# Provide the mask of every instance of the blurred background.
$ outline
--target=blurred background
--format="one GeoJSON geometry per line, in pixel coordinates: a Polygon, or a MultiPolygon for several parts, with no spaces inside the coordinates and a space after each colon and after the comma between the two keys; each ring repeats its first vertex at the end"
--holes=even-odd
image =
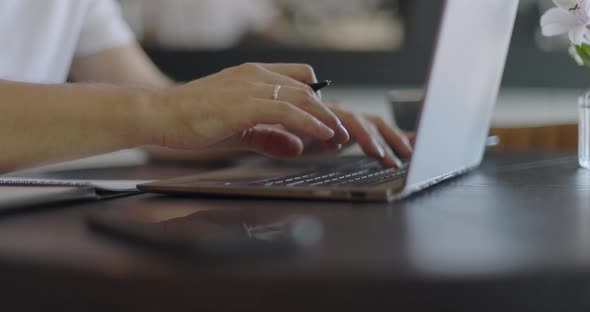
{"type": "MultiPolygon", "coordinates": [[[[171,76],[180,80],[189,80],[247,61],[276,62],[303,62],[313,64],[321,78],[332,79],[341,84],[368,85],[421,85],[424,81],[442,4],[441,0],[120,0],[124,15],[154,60],[171,76]]],[[[578,67],[567,56],[567,43],[564,38],[550,39],[540,37],[539,20],[540,14],[553,5],[551,0],[521,0],[521,7],[503,85],[528,87],[583,88],[590,86],[587,82],[588,71],[578,67]]]]}
{"type": "MultiPolygon", "coordinates": [[[[428,68],[443,4],[443,0],[120,0],[124,16],[151,57],[168,75],[178,81],[189,81],[244,62],[289,62],[310,63],[315,69],[319,79],[330,79],[335,83],[322,91],[324,99],[339,99],[348,109],[358,112],[376,114],[408,130],[413,126],[428,68]]],[[[502,87],[492,121],[491,136],[496,136],[499,149],[576,150],[578,142],[578,99],[590,86],[590,69],[578,66],[567,53],[568,42],[566,37],[545,38],[540,35],[540,16],[555,4],[550,0],[520,0],[520,8],[509,53],[502,87]]],[[[145,162],[145,154],[136,150],[127,156],[115,152],[108,165],[115,163],[126,165],[145,162]]],[[[58,165],[51,167],[57,171],[78,166],[84,168],[101,164],[105,158],[97,157],[70,163],[65,167],[58,165]]],[[[361,153],[358,148],[350,153],[361,153]]]]}

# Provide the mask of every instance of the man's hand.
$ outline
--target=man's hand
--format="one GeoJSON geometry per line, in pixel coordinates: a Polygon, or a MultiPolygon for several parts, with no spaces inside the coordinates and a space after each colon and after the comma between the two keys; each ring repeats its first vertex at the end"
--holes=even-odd
{"type": "MultiPolygon", "coordinates": [[[[408,158],[407,138],[394,126],[388,125],[377,117],[355,114],[333,104],[321,104],[305,84],[317,82],[313,70],[308,65],[277,64],[273,65],[259,64],[245,64],[174,89],[166,93],[170,107],[154,117],[150,129],[153,135],[152,142],[177,147],[190,148],[190,152],[155,148],[146,149],[154,158],[174,160],[206,160],[231,157],[246,151],[254,152],[273,157],[294,157],[302,154],[334,151],[358,142],[367,154],[380,159],[385,166],[392,166],[398,161],[393,151],[401,158],[408,158]],[[308,135],[299,129],[308,125],[297,122],[296,126],[284,124],[283,117],[273,116],[274,125],[260,124],[248,127],[257,121],[251,115],[262,114],[268,115],[272,111],[261,108],[263,104],[269,107],[279,101],[278,110],[294,110],[301,117],[303,112],[313,117],[303,114],[303,119],[318,124],[313,118],[335,131],[335,137],[328,141],[316,138],[318,133],[308,135]],[[231,114],[234,121],[240,119],[240,126],[209,136],[204,136],[195,131],[212,124],[214,116],[226,123],[230,122],[231,114]],[[205,106],[228,112],[227,116],[213,115],[211,110],[205,111],[212,116],[199,115],[196,111],[205,106]],[[282,86],[278,101],[271,101],[273,90],[277,84],[282,86]],[[337,123],[341,122],[349,132],[353,140],[347,141],[348,135],[337,123]],[[185,128],[177,132],[180,119],[185,128]],[[167,124],[162,122],[164,117],[168,118],[167,124]],[[200,123],[199,118],[209,121],[200,123]],[[259,104],[254,110],[254,102],[259,104]],[[186,123],[189,116],[193,120],[186,123]],[[215,144],[210,143],[219,139],[215,144]]],[[[138,45],[134,44],[101,52],[94,55],[77,58],[73,64],[72,75],[76,80],[153,87],[157,89],[166,90],[173,86],[173,82],[160,72],[138,45]]]]}
{"type": "Polygon", "coordinates": [[[354,143],[360,144],[366,154],[380,160],[385,167],[402,166],[399,157],[408,158],[412,152],[408,137],[396,127],[389,125],[379,117],[352,113],[336,104],[324,104],[307,84],[316,82],[315,74],[309,66],[296,64],[245,64],[240,66],[227,69],[219,73],[164,92],[158,95],[158,100],[149,122],[152,141],[158,145],[174,149],[217,151],[221,153],[240,151],[251,151],[273,157],[288,158],[305,154],[339,150],[354,143]],[[273,99],[273,91],[276,85],[282,86],[278,99],[273,99]]]}
{"type": "Polygon", "coordinates": [[[339,119],[319,98],[307,84],[316,81],[313,71],[308,65],[288,64],[244,64],[187,84],[164,91],[154,91],[154,96],[147,110],[147,118],[143,123],[152,142],[161,146],[178,149],[202,149],[215,146],[219,147],[235,144],[254,146],[273,156],[289,156],[301,154],[303,150],[303,142],[295,133],[301,133],[320,141],[344,145],[349,139],[349,134],[339,119]],[[276,85],[281,85],[279,97],[273,100],[273,91],[276,85]],[[276,130],[268,126],[261,125],[282,125],[286,130],[276,130]],[[289,147],[285,152],[283,144],[289,147]]]}
{"type": "MultiPolygon", "coordinates": [[[[332,102],[327,105],[339,118],[350,133],[351,139],[344,147],[357,143],[367,155],[380,160],[385,167],[400,167],[401,163],[400,158],[407,159],[411,156],[412,150],[411,140],[415,137],[412,133],[405,133],[396,126],[388,124],[379,116],[355,113],[346,109],[341,104],[332,102]]],[[[315,140],[311,140],[306,148],[307,153],[319,153],[337,150],[344,148],[330,142],[326,143],[315,140]]]]}

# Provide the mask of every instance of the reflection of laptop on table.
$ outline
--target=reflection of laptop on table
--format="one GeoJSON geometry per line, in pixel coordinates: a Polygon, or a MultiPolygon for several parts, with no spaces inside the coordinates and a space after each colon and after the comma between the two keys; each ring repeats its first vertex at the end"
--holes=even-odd
{"type": "Polygon", "coordinates": [[[418,124],[416,144],[413,155],[406,169],[383,169],[377,162],[366,159],[350,161],[343,160],[333,161],[333,166],[318,166],[323,169],[284,176],[272,176],[268,178],[207,178],[200,176],[186,177],[140,185],[141,190],[164,193],[205,194],[289,198],[316,198],[340,200],[367,200],[390,201],[401,198],[432,185],[465,172],[479,165],[482,159],[487,135],[502,76],[517,9],[518,0],[447,0],[439,30],[438,41],[433,56],[430,74],[418,124]]]}

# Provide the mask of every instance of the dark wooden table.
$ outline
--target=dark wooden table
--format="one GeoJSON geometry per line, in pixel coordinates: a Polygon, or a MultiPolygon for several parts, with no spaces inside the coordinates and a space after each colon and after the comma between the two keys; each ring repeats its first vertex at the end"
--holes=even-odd
{"type": "MultiPolygon", "coordinates": [[[[538,152],[489,153],[481,168],[471,174],[442,184],[402,202],[392,204],[208,198],[178,198],[147,194],[106,201],[41,207],[5,214],[0,217],[0,306],[34,310],[38,309],[87,311],[92,310],[192,311],[225,310],[318,310],[322,308],[369,311],[402,308],[406,310],[469,311],[587,311],[590,307],[590,171],[577,168],[575,155],[538,152]],[[88,229],[84,217],[105,209],[122,209],[131,206],[164,209],[178,207],[228,210],[243,218],[261,218],[295,214],[316,216],[324,225],[324,238],[316,248],[287,256],[249,260],[237,259],[215,262],[163,253],[100,236],[88,229]]],[[[159,178],[191,173],[199,168],[150,167],[62,173],[68,177],[89,176],[108,178],[159,178]]]]}

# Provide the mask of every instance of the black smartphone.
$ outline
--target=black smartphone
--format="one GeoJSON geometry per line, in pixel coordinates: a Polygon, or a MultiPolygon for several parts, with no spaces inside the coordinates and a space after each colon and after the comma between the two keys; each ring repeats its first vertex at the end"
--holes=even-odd
{"type": "Polygon", "coordinates": [[[203,259],[242,259],[246,257],[278,256],[313,247],[321,240],[322,226],[317,218],[297,215],[286,215],[267,217],[249,215],[238,209],[210,209],[197,205],[181,205],[175,206],[142,204],[116,207],[88,215],[87,222],[90,229],[96,233],[123,243],[146,247],[161,252],[169,252],[199,257],[203,259]]]}

